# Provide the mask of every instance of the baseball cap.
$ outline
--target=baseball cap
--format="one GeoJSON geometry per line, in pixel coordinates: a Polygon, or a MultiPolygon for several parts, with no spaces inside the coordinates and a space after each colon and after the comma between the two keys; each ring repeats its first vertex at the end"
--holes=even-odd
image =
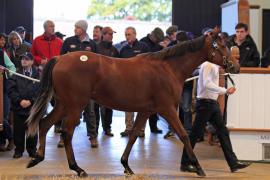
{"type": "Polygon", "coordinates": [[[24,59],[30,60],[34,60],[33,55],[29,52],[27,52],[21,55],[20,56],[21,59],[26,58],[24,59]]]}
{"type": "Polygon", "coordinates": [[[26,30],[23,26],[19,26],[17,27],[16,27],[15,31],[19,33],[25,32],[26,30]]]}

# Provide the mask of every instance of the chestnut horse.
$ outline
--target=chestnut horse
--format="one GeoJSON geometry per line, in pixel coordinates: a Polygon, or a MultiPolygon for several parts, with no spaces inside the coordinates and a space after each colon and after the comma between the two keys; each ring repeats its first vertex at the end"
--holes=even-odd
{"type": "Polygon", "coordinates": [[[182,141],[192,163],[197,169],[197,173],[200,177],[205,175],[193,151],[187,134],[177,115],[177,107],[182,93],[182,89],[185,79],[188,78],[195,68],[207,60],[223,67],[229,72],[235,73],[239,73],[239,63],[231,56],[230,52],[223,41],[218,35],[220,29],[216,28],[208,35],[202,36],[193,40],[184,42],[158,52],[142,54],[128,59],[121,59],[113,58],[85,51],[75,52],[56,57],[48,62],[43,72],[41,83],[41,91],[31,111],[28,121],[28,131],[29,135],[34,135],[39,131],[39,147],[36,156],[29,163],[27,167],[32,167],[44,160],[46,138],[46,134],[53,124],[63,119],[62,132],[69,168],[77,172],[78,176],[82,177],[87,176],[86,172],[77,165],[74,155],[72,144],[72,139],[75,127],[80,122],[80,114],[91,98],[98,103],[114,109],[130,112],[138,112],[128,143],[121,158],[121,162],[127,174],[134,174],[128,164],[128,158],[133,145],[137,138],[137,134],[151,114],[157,113],[167,120],[182,141]],[[45,117],[48,103],[53,95],[57,103],[51,112],[45,117]]]}

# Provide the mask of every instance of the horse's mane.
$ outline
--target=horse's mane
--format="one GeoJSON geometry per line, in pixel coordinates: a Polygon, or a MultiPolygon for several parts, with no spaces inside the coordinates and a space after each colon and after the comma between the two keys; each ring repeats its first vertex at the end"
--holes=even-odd
{"type": "Polygon", "coordinates": [[[152,59],[165,60],[171,57],[177,56],[181,56],[187,53],[188,52],[195,52],[203,48],[205,40],[205,36],[201,36],[192,40],[185,41],[181,43],[179,43],[171,47],[169,47],[157,52],[152,52],[143,54],[140,56],[145,56],[150,59],[152,59]]]}

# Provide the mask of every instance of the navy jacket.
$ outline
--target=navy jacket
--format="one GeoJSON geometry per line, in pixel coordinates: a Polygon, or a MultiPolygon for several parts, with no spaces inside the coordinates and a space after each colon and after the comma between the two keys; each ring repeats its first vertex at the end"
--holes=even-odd
{"type": "Polygon", "coordinates": [[[149,51],[151,52],[155,52],[159,51],[163,49],[163,47],[157,43],[152,42],[149,36],[151,35],[149,33],[148,35],[140,40],[140,42],[144,42],[149,47],[149,51]]]}
{"type": "Polygon", "coordinates": [[[139,54],[149,52],[149,47],[143,42],[139,42],[137,39],[133,44],[132,46],[128,44],[123,47],[122,48],[120,51],[120,57],[123,58],[128,58],[133,57],[139,54]]]}
{"type": "Polygon", "coordinates": [[[89,41],[83,41],[81,42],[79,38],[77,36],[73,36],[68,38],[63,42],[63,44],[61,50],[61,55],[69,52],[80,51],[88,51],[96,53],[96,44],[93,40],[89,39],[89,41]]]}
{"type": "Polygon", "coordinates": [[[236,35],[232,35],[229,39],[228,43],[229,47],[236,46],[239,48],[240,52],[240,63],[241,67],[258,67],[260,64],[260,56],[255,43],[250,35],[247,36],[245,41],[239,46],[235,43],[234,38],[235,40],[236,35]]]}
{"type": "MultiPolygon", "coordinates": [[[[23,115],[29,115],[30,110],[37,96],[39,89],[39,84],[38,82],[34,82],[18,76],[14,75],[8,80],[7,87],[8,85],[8,94],[11,101],[12,109],[16,114],[23,115]],[[23,99],[32,101],[31,102],[31,106],[30,106],[26,108],[22,108],[20,105],[21,100],[23,100],[23,99]]],[[[32,73],[31,77],[37,79],[39,79],[39,74],[37,70],[33,67],[32,69],[32,73]]],[[[23,70],[18,70],[18,73],[22,73],[23,75],[23,70]]]]}

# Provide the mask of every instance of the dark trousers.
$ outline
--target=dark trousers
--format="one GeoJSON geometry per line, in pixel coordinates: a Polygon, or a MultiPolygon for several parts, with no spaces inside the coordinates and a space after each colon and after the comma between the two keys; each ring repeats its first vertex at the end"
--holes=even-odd
{"type": "Polygon", "coordinates": [[[97,133],[96,126],[97,128],[96,121],[96,117],[94,109],[94,103],[95,105],[94,101],[91,100],[87,106],[85,107],[83,115],[84,115],[84,121],[86,122],[87,134],[87,135],[91,137],[89,138],[93,138],[97,137],[97,133]]]}
{"type": "MultiPolygon", "coordinates": [[[[208,121],[213,124],[213,125],[216,129],[216,132],[220,142],[226,160],[229,166],[232,167],[237,162],[237,158],[234,152],[233,151],[229,135],[229,132],[225,125],[224,120],[223,122],[221,111],[218,102],[214,100],[207,100],[201,99],[203,100],[198,100],[196,104],[196,116],[195,120],[193,124],[192,130],[189,136],[191,144],[194,149],[196,142],[196,140],[200,137],[201,137],[204,132],[204,128],[206,124],[207,120],[208,121]]],[[[184,148],[181,163],[182,165],[186,165],[190,164],[190,160],[184,148]]]]}
{"type": "Polygon", "coordinates": [[[103,129],[106,133],[106,131],[111,131],[112,118],[113,114],[113,110],[109,108],[102,106],[101,107],[101,117],[103,129]]]}
{"type": "MultiPolygon", "coordinates": [[[[192,126],[192,110],[191,112],[192,99],[193,81],[192,81],[185,83],[183,89],[181,101],[179,107],[179,117],[185,129],[188,133],[190,133],[192,126]]],[[[172,126],[168,126],[169,130],[173,131],[171,127],[172,126]]]]}
{"type": "Polygon", "coordinates": [[[23,153],[25,148],[25,137],[26,139],[26,149],[28,153],[32,153],[36,152],[37,140],[37,135],[33,137],[26,137],[27,126],[26,121],[28,117],[29,116],[23,115],[19,115],[14,112],[14,136],[15,152],[18,152],[23,153]]]}
{"type": "Polygon", "coordinates": [[[0,131],[0,145],[5,145],[6,143],[7,138],[9,140],[13,139],[13,135],[12,130],[8,121],[8,118],[10,110],[10,101],[6,92],[4,92],[3,95],[3,104],[4,116],[3,123],[2,127],[3,125],[3,129],[4,130],[0,131]]]}
{"type": "Polygon", "coordinates": [[[152,131],[158,129],[157,124],[158,118],[159,120],[157,113],[153,114],[149,117],[149,122],[150,130],[152,131]]]}

